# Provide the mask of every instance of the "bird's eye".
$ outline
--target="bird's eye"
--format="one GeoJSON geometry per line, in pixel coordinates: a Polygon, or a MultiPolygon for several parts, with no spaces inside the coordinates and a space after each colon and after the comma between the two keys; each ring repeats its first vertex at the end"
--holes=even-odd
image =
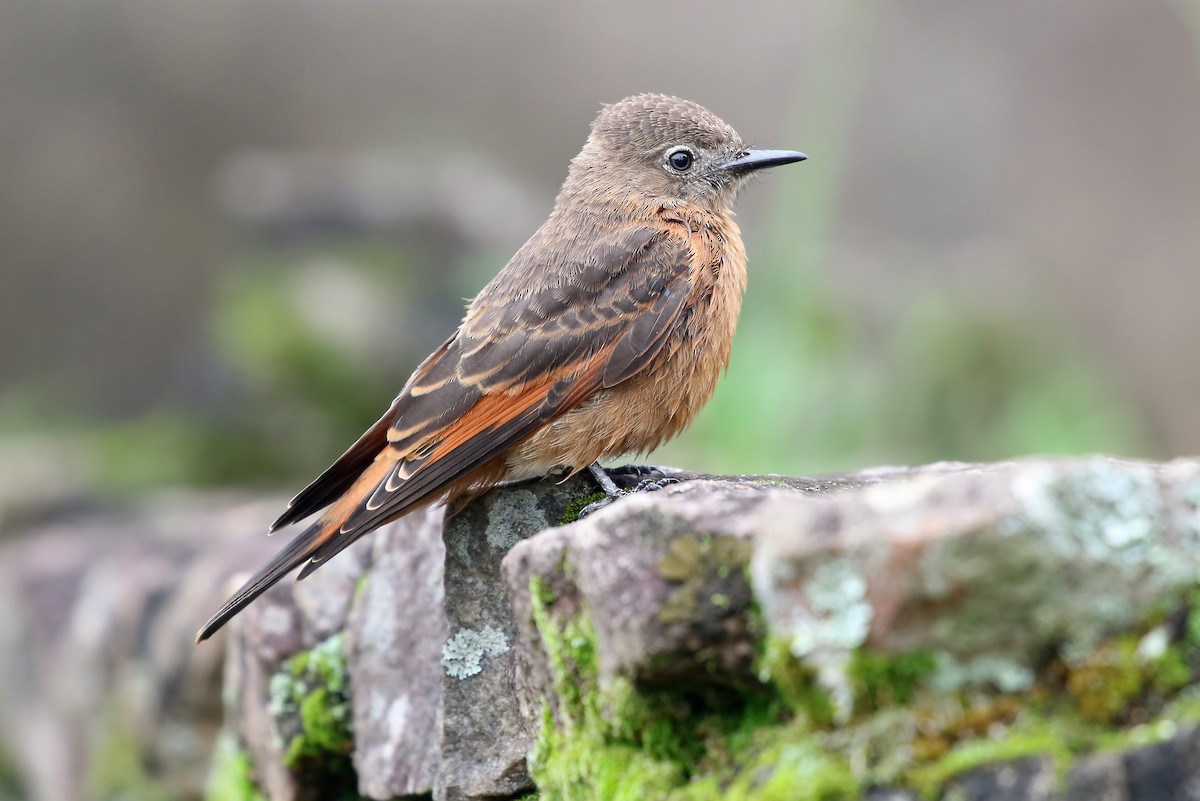
{"type": "Polygon", "coordinates": [[[674,171],[681,173],[687,172],[693,166],[694,160],[694,156],[692,152],[686,148],[679,148],[669,153],[667,157],[667,162],[674,171]]]}

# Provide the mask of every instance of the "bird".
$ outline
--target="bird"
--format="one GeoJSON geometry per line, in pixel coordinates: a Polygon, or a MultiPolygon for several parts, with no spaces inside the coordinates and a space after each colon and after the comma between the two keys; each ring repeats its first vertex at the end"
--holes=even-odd
{"type": "Polygon", "coordinates": [[[727,367],[747,276],[745,248],[731,208],[739,189],[763,169],[806,160],[803,152],[751,148],[729,125],[698,103],[662,94],[639,94],[602,107],[581,150],[573,160],[548,218],[469,304],[459,328],[417,367],[387,411],[327,469],[292,499],[269,531],[321,514],[239,589],[197,633],[197,643],[208,638],[267,589],[298,567],[301,580],[365,534],[418,508],[439,501],[464,502],[503,482],[590,471],[610,499],[622,494],[598,462],[650,451],[688,426],[711,395],[727,367]]]}

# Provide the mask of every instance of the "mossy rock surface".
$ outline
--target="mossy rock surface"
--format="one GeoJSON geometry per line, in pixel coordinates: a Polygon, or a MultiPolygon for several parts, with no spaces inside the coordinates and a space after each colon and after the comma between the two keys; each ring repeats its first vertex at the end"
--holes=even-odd
{"type": "Polygon", "coordinates": [[[1200,720],[1195,578],[1200,575],[1200,471],[1192,461],[1162,465],[1095,459],[982,466],[947,465],[819,498],[769,488],[753,495],[698,483],[632,501],[517,546],[505,564],[509,585],[529,648],[543,715],[530,769],[543,798],[831,799],[875,797],[1000,798],[1014,786],[1030,798],[1079,797],[1109,754],[1119,754],[1118,779],[1155,799],[1132,765],[1184,747],[1200,720]]]}

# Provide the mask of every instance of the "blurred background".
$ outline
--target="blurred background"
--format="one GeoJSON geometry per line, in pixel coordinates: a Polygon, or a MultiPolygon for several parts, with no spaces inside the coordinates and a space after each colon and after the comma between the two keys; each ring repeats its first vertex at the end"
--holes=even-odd
{"type": "Polygon", "coordinates": [[[846,2],[543,3],[530,0],[455,3],[8,1],[0,9],[0,519],[11,528],[80,499],[124,499],[169,486],[294,490],[324,467],[385,409],[414,366],[455,327],[464,306],[544,218],[600,104],[648,90],[703,102],[757,145],[805,150],[810,162],[771,173],[744,194],[738,210],[751,260],[751,280],[729,375],[694,428],[649,460],[707,472],[810,473],[943,459],[992,460],[1033,453],[1105,452],[1152,458],[1200,452],[1200,374],[1193,352],[1200,335],[1200,5],[1194,0],[1065,0],[846,2]]]}
{"type": "Polygon", "coordinates": [[[0,271],[0,439],[10,493],[129,492],[156,485],[295,486],[320,470],[385,408],[412,368],[455,327],[463,306],[543,219],[599,105],[642,90],[677,94],[708,105],[754,143],[806,150],[809,163],[770,175],[744,195],[739,211],[751,258],[751,281],[730,375],[693,430],[650,459],[713,472],[827,473],[875,464],[1096,451],[1155,457],[1200,451],[1200,374],[1190,356],[1200,328],[1193,306],[1200,293],[1200,113],[1195,3],[1109,1],[970,5],[941,0],[887,4],[825,2],[578,7],[528,1],[466,4],[150,3],[6,3],[0,13],[0,271]]]}

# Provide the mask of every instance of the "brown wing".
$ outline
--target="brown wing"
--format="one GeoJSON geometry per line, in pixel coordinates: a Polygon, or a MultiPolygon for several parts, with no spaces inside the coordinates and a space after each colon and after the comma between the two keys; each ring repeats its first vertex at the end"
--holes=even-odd
{"type": "Polygon", "coordinates": [[[691,290],[691,248],[664,230],[636,229],[582,249],[572,240],[561,240],[575,254],[550,251],[534,237],[471,305],[459,331],[419,368],[383,419],[294,500],[277,525],[293,521],[337,499],[334,505],[243,587],[200,632],[202,640],[295,566],[307,561],[300,578],[374,528],[446,493],[555,417],[576,406],[598,390],[622,382],[643,369],[664,344],[691,290]],[[385,445],[380,442],[383,424],[390,420],[385,445]],[[546,257],[560,268],[547,271],[546,257]],[[368,459],[370,447],[380,448],[368,459]]]}

